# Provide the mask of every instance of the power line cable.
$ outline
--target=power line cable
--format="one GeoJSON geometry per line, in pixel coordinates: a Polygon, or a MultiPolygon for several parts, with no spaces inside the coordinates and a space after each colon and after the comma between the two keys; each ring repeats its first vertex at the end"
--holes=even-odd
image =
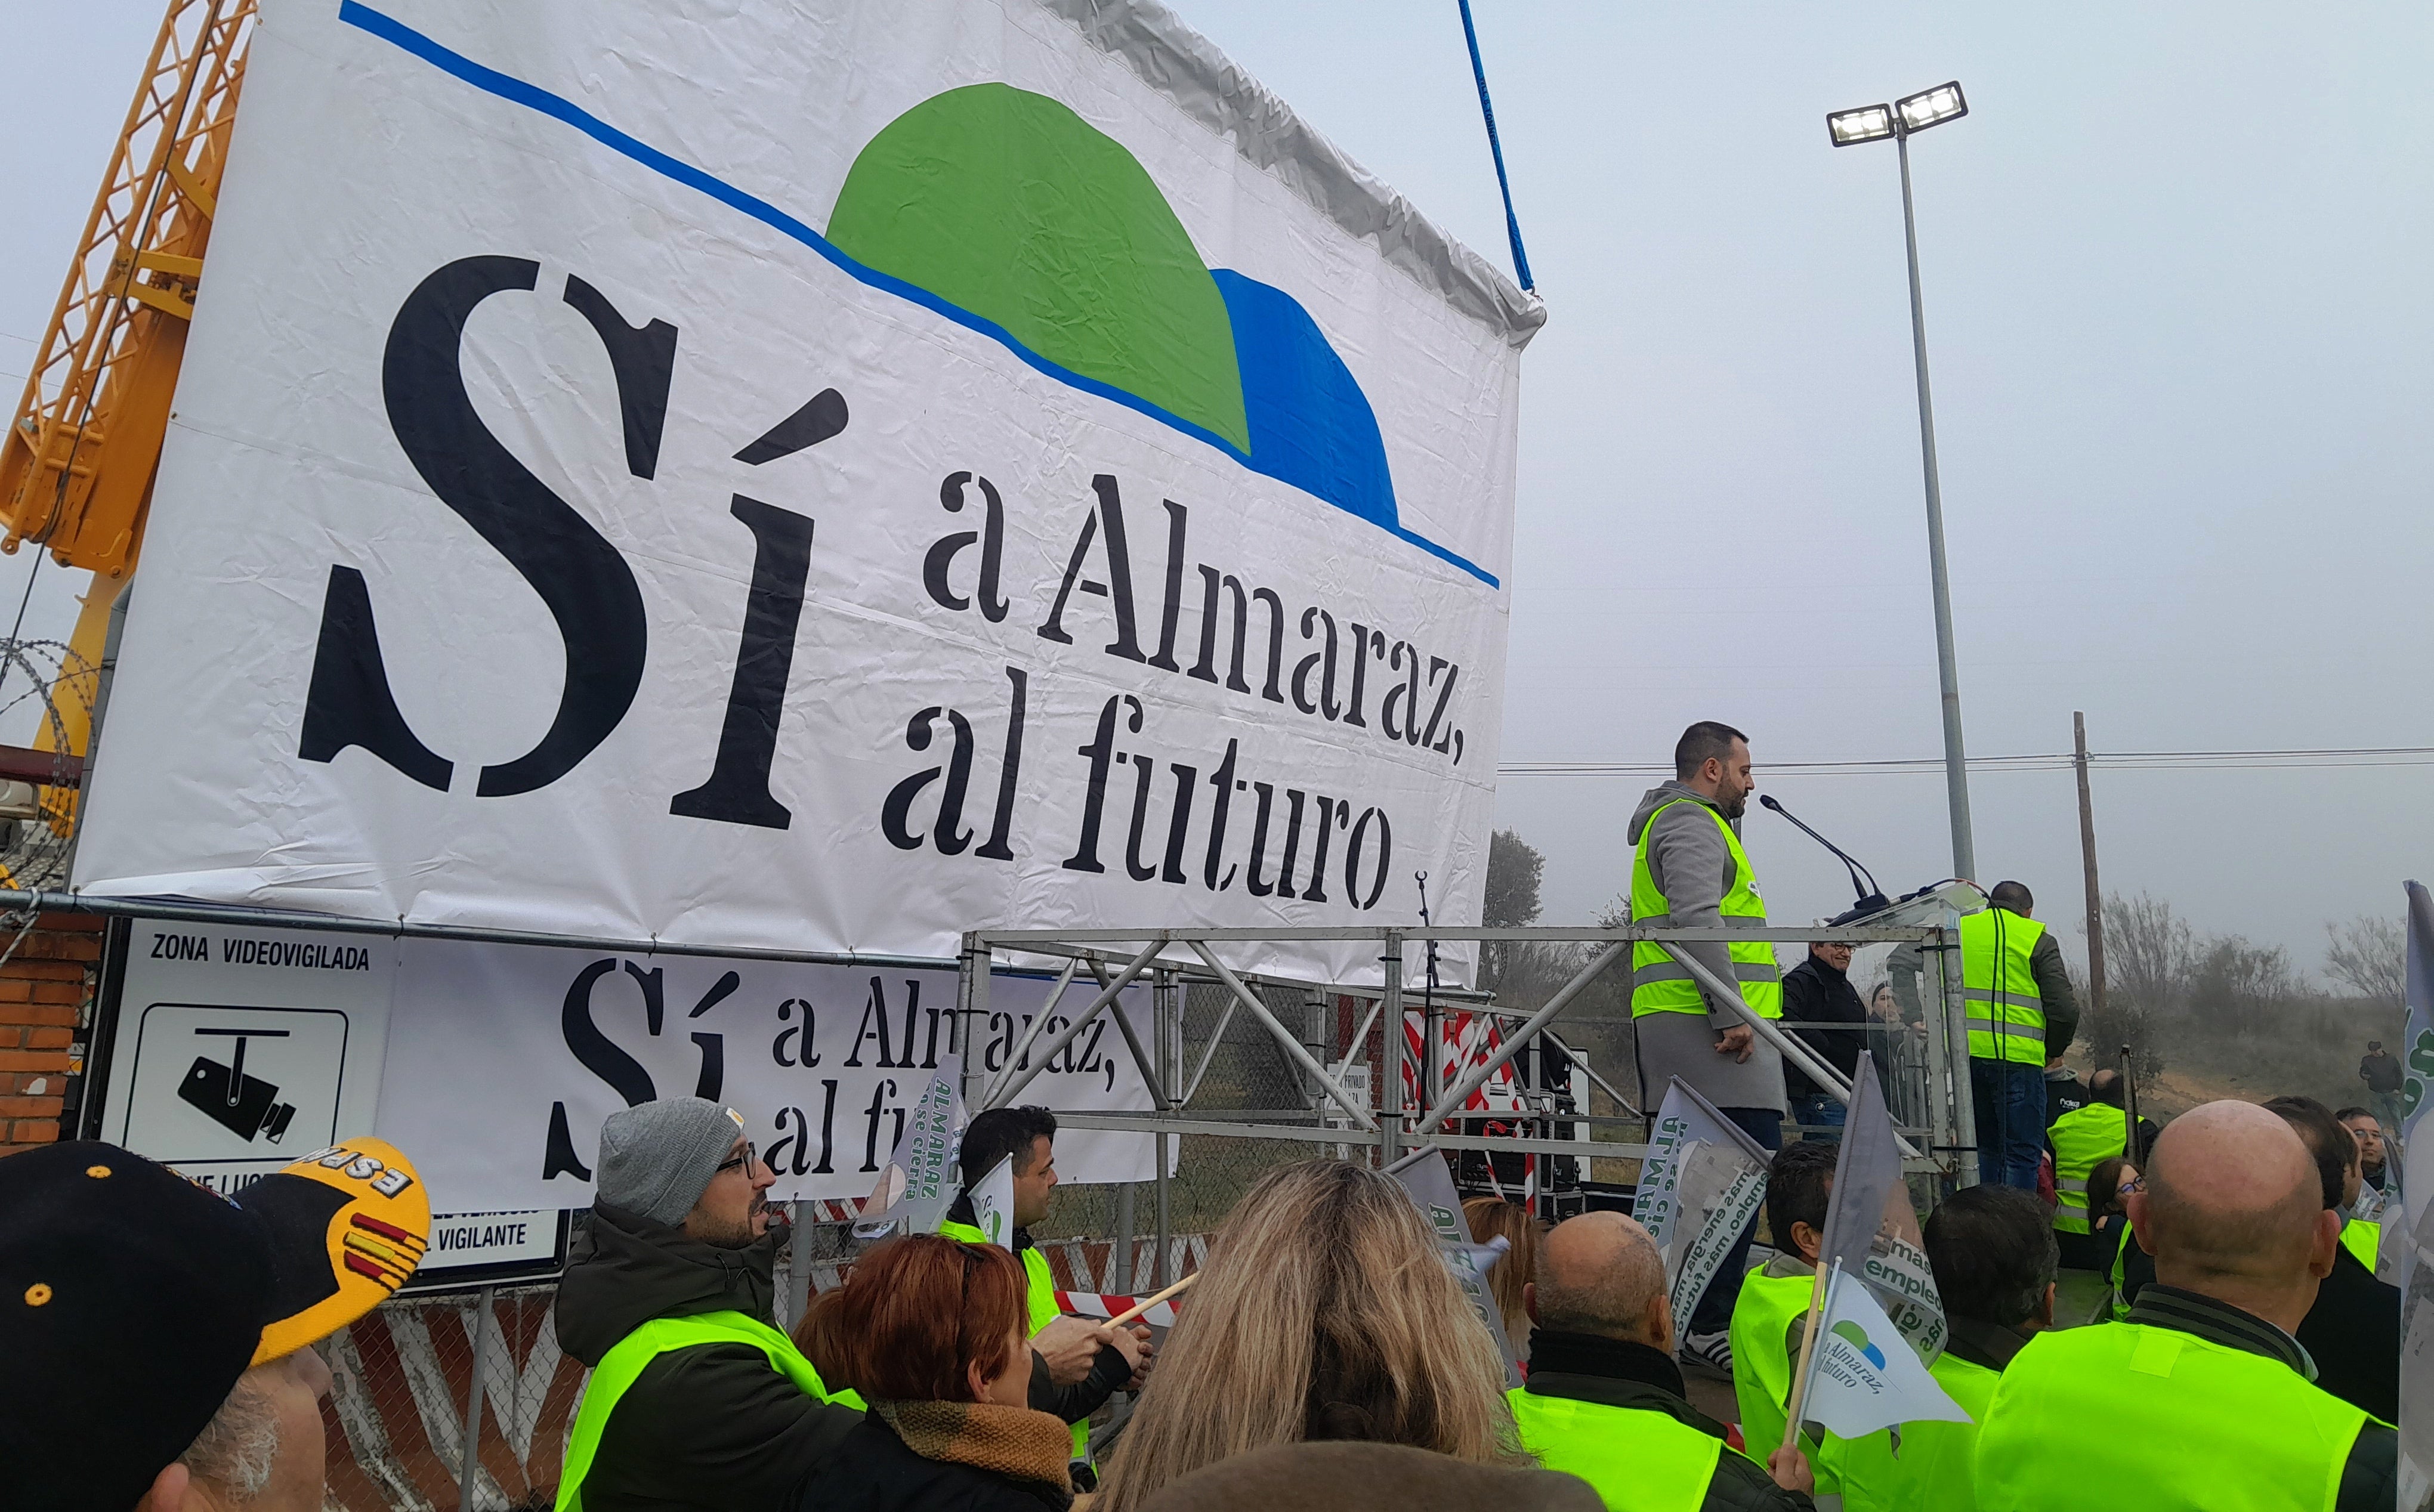
{"type": "MultiPolygon", "coordinates": [[[[2135,751],[2089,754],[2089,764],[2119,770],[2180,771],[2434,766],[2434,746],[2373,748],[2302,748],[2195,751],[2135,751]]],[[[1760,769],[1768,774],[1838,775],[1929,774],[1943,772],[1945,763],[1939,757],[1816,761],[1767,761],[1760,769]]],[[[1670,764],[1580,761],[1523,761],[1500,764],[1499,776],[1563,776],[1668,777],[1673,774],[1670,764]]],[[[2070,752],[1970,756],[1965,763],[1974,772],[2070,771],[2074,758],[2070,752]]]]}

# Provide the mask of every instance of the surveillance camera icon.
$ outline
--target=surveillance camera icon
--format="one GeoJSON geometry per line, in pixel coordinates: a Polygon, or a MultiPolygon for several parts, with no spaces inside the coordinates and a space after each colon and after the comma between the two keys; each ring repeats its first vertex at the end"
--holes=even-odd
{"type": "Polygon", "coordinates": [[[278,1086],[245,1073],[246,1049],[249,1038],[287,1038],[290,1031],[276,1029],[197,1028],[196,1035],[234,1039],[231,1061],[226,1064],[198,1054],[179,1086],[179,1096],[185,1102],[250,1144],[259,1138],[274,1146],[281,1141],[296,1112],[293,1105],[277,1101],[278,1086]]]}

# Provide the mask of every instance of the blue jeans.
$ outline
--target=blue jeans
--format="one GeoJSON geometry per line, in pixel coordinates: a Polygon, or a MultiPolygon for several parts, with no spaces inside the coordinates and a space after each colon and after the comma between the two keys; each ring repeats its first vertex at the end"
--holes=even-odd
{"type": "MultiPolygon", "coordinates": [[[[1728,1253],[1693,1310],[1688,1332],[1706,1334],[1726,1332],[1743,1283],[1750,1249],[1756,1233],[1755,1215],[1728,1253]]],[[[1763,1148],[1774,1152],[1782,1148],[1782,1115],[1774,1110],[1727,1107],[1717,1110],[1754,1139],[1763,1148]]]]}
{"type": "Polygon", "coordinates": [[[2002,1185],[2035,1193],[2047,1130],[2047,1088],[2042,1065],[1972,1058],[1970,1064],[1981,1183],[2002,1185]]]}
{"type": "MultiPolygon", "coordinates": [[[[1830,1096],[1819,1094],[1791,1098],[1793,1123],[1804,1126],[1824,1127],[1839,1131],[1846,1125],[1848,1110],[1845,1105],[1830,1096]]],[[[1804,1139],[1811,1139],[1826,1143],[1839,1143],[1840,1132],[1804,1135],[1804,1139]]]]}

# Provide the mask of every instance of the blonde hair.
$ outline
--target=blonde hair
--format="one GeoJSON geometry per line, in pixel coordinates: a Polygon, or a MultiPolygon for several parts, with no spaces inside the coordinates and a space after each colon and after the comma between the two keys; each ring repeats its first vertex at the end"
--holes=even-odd
{"type": "Polygon", "coordinates": [[[1093,1512],[1135,1512],[1167,1484],[1207,1465],[1268,1445],[1316,1439],[1356,1439],[1406,1445],[1481,1464],[1524,1464],[1503,1393],[1504,1369],[1488,1334],[1461,1294],[1415,1205],[1394,1180],[1346,1161],[1316,1160],[1275,1167],[1257,1182],[1231,1213],[1106,1468],[1093,1512]]]}
{"type": "Polygon", "coordinates": [[[1464,1216],[1473,1241],[1483,1244],[1500,1235],[1510,1241],[1510,1252],[1488,1268],[1485,1278],[1499,1307],[1509,1341],[1521,1358],[1527,1360],[1531,1324],[1522,1289],[1536,1277],[1545,1228],[1527,1208],[1495,1197],[1471,1198],[1463,1203],[1464,1216]]]}

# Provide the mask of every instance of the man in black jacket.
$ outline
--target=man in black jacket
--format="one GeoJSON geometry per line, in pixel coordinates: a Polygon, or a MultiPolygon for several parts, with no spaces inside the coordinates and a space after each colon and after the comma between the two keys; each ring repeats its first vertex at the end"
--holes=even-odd
{"type": "Polygon", "coordinates": [[[614,1369],[601,1369],[604,1359],[630,1338],[648,1360],[589,1430],[579,1411],[567,1473],[580,1475],[583,1512],[775,1512],[790,1489],[860,1421],[860,1412],[826,1402],[787,1372],[802,1359],[772,1324],[774,1247],[763,1194],[775,1180],[744,1136],[741,1115],[704,1098],[685,1097],[643,1104],[610,1115],[602,1128],[595,1202],[558,1291],[555,1317],[563,1351],[596,1371],[586,1392],[613,1391],[614,1369]],[[682,1320],[720,1337],[670,1347],[641,1330],[660,1320],[682,1320]]]}
{"type": "Polygon", "coordinates": [[[1814,1475],[1800,1450],[1770,1445],[1772,1471],[1725,1442],[1728,1430],[1689,1404],[1674,1356],[1674,1332],[1662,1257],[1643,1227],[1616,1212],[1595,1212],[1562,1222],[1544,1240],[1535,1281],[1525,1284],[1524,1299],[1534,1321],[1530,1378],[1526,1388],[1510,1394],[1523,1446],[1545,1466],[1587,1479],[1614,1505],[1622,1487],[1644,1488],[1648,1477],[1703,1462],[1712,1463],[1700,1512],[1809,1512],[1814,1475]]]}
{"type": "MultiPolygon", "coordinates": [[[[2388,1423],[2397,1423],[2401,1296],[2397,1288],[2379,1281],[2346,1243],[2336,1249],[2333,1266],[2295,1335],[2315,1360],[2317,1385],[2388,1423]]],[[[2357,1145],[2323,1104],[2305,1096],[2281,1096],[2265,1103],[2297,1132],[2317,1164],[2324,1206],[2345,1217],[2360,1185],[2357,1145]]]]}
{"type": "MultiPolygon", "coordinates": [[[[1807,959],[1783,976],[1782,1021],[1793,1035],[1849,1081],[1855,1075],[1860,1056],[1866,1051],[1867,1012],[1847,976],[1854,950],[1850,943],[1811,943],[1807,959]],[[1793,1025],[1835,1025],[1833,1028],[1790,1028],[1793,1025]]],[[[1784,1066],[1786,1091],[1795,1124],[1840,1130],[1846,1119],[1846,1106],[1787,1060],[1784,1066]]]]}

